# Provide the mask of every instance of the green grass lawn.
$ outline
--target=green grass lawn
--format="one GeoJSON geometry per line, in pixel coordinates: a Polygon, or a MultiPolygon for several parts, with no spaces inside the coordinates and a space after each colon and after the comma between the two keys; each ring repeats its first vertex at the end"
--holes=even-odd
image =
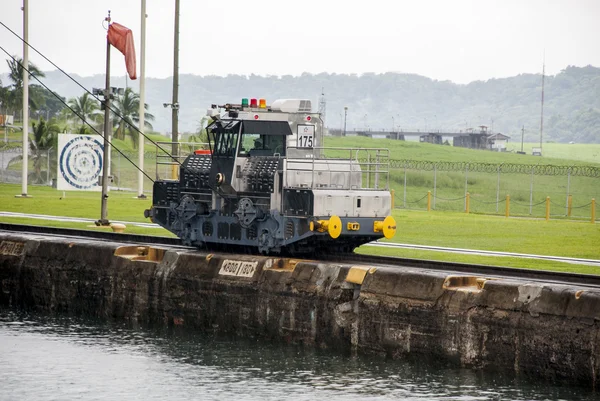
{"type": "MultiPolygon", "coordinates": [[[[505,163],[553,165],[574,165],[593,164],[600,168],[600,144],[544,144],[543,157],[531,156],[531,148],[540,145],[532,144],[525,144],[524,148],[529,154],[522,155],[511,152],[497,152],[431,144],[411,141],[401,141],[386,139],[375,139],[359,136],[354,137],[325,137],[325,147],[370,148],[385,148],[390,150],[390,160],[410,160],[463,162],[500,164],[505,163]]],[[[510,144],[509,149],[517,148],[515,143],[510,144]]],[[[517,149],[520,150],[520,142],[517,149]]]]}
{"type": "MultiPolygon", "coordinates": [[[[0,184],[0,211],[5,211],[21,213],[41,214],[48,215],[99,219],[101,210],[101,192],[75,191],[59,191],[46,186],[29,186],[28,193],[32,198],[15,198],[16,195],[21,193],[21,186],[14,184],[0,184]]],[[[151,199],[139,200],[134,192],[114,191],[109,191],[108,206],[109,220],[117,220],[137,222],[151,222],[143,217],[143,210],[151,207],[151,199]]]]}
{"type": "MultiPolygon", "coordinates": [[[[581,221],[556,220],[546,221],[542,219],[518,218],[448,212],[430,212],[396,209],[394,213],[398,227],[396,236],[391,241],[400,243],[547,255],[595,259],[600,259],[600,225],[581,221]]],[[[100,193],[72,191],[64,193],[48,187],[29,186],[29,194],[33,196],[27,199],[15,198],[21,189],[20,185],[0,184],[0,211],[4,211],[97,219],[100,217],[100,193]]],[[[503,257],[480,256],[416,250],[392,250],[363,246],[357,252],[376,254],[391,254],[403,257],[471,263],[600,274],[600,270],[595,267],[546,261],[503,257]]],[[[136,222],[150,222],[142,216],[143,211],[151,206],[151,199],[138,200],[132,192],[111,191],[108,203],[109,219],[136,222]]],[[[88,223],[72,223],[22,218],[0,217],[1,222],[98,230],[88,223]]],[[[172,235],[162,228],[142,228],[129,225],[126,231],[132,233],[166,236],[172,235]]]]}

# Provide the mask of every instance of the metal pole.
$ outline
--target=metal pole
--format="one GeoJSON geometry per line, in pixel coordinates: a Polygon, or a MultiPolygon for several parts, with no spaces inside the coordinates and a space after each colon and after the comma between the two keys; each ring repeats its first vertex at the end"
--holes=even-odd
{"type": "Polygon", "coordinates": [[[50,174],[50,150],[53,148],[49,148],[47,152],[47,179],[48,185],[51,181],[50,174]]]}
{"type": "Polygon", "coordinates": [[[23,107],[22,118],[23,133],[22,138],[23,143],[22,148],[22,186],[21,197],[27,197],[28,179],[28,149],[29,143],[28,139],[29,111],[29,79],[28,38],[28,0],[23,0],[23,81],[23,85],[22,89],[23,93],[22,106],[23,107]]]}
{"type": "Polygon", "coordinates": [[[521,148],[521,152],[523,152],[524,138],[524,124],[522,128],[522,133],[521,148]]]}
{"type": "Polygon", "coordinates": [[[406,164],[405,162],[404,169],[404,204],[404,208],[406,208],[407,189],[407,177],[406,164]]]}
{"type": "Polygon", "coordinates": [[[346,130],[347,116],[347,112],[348,108],[346,105],[344,108],[344,125],[343,136],[346,136],[346,130]]]}
{"type": "MultiPolygon", "coordinates": [[[[179,48],[179,22],[180,2],[179,0],[175,0],[175,10],[174,33],[174,52],[173,75],[172,104],[171,103],[172,113],[172,156],[177,160],[178,152],[178,148],[177,144],[178,140],[178,96],[179,76],[178,72],[179,48]]],[[[176,179],[176,165],[174,165],[172,172],[172,178],[176,179]]]]}
{"type": "Polygon", "coordinates": [[[144,190],[143,191],[144,183],[143,181],[144,177],[143,173],[144,165],[144,147],[145,105],[145,50],[146,28],[146,0],[141,0],[141,23],[140,56],[140,74],[139,115],[139,136],[138,145],[139,149],[138,158],[138,199],[145,199],[144,190]]]}
{"type": "Polygon", "coordinates": [[[501,166],[502,165],[498,166],[497,179],[497,187],[496,206],[496,213],[498,213],[499,209],[499,199],[500,181],[500,174],[501,166]]]}
{"type": "Polygon", "coordinates": [[[570,187],[570,183],[571,167],[569,167],[568,172],[568,178],[566,196],[566,214],[568,217],[569,211],[569,201],[570,187]]]}
{"type": "Polygon", "coordinates": [[[371,189],[371,183],[370,185],[371,179],[371,156],[369,152],[367,150],[367,188],[371,189]]]}
{"type": "MultiPolygon", "coordinates": [[[[543,113],[544,105],[544,91],[545,71],[545,51],[544,54],[543,70],[542,75],[542,82],[541,103],[541,112],[540,133],[540,151],[542,151],[543,127],[543,121],[544,111],[543,113]]],[[[543,156],[543,152],[541,152],[542,154],[543,156]]]]}
{"type": "Polygon", "coordinates": [[[433,202],[433,209],[435,210],[436,197],[437,185],[437,164],[434,164],[434,183],[433,202]]]}
{"type": "Polygon", "coordinates": [[[465,201],[464,206],[466,211],[467,205],[467,201],[468,183],[468,163],[467,163],[465,171],[465,201]]]}
{"type": "Polygon", "coordinates": [[[533,194],[533,189],[534,171],[535,167],[532,167],[531,175],[530,188],[530,198],[529,213],[531,216],[532,212],[533,194]]]}
{"type": "MultiPolygon", "coordinates": [[[[107,199],[108,201],[108,171],[110,162],[109,158],[110,152],[110,138],[111,134],[110,119],[110,100],[111,96],[110,79],[110,43],[107,36],[106,43],[106,74],[105,83],[104,104],[105,108],[104,113],[104,139],[103,160],[102,183],[101,212],[101,219],[95,223],[98,225],[109,225],[108,216],[107,199]]],[[[110,24],[110,10],[107,19],[109,26],[110,24]]]]}
{"type": "Polygon", "coordinates": [[[117,172],[117,189],[120,190],[121,188],[120,172],[121,170],[121,155],[122,154],[118,153],[118,157],[117,172]]]}
{"type": "Polygon", "coordinates": [[[379,168],[380,158],[379,156],[380,152],[378,149],[376,152],[375,177],[375,189],[379,189],[379,168]]]}

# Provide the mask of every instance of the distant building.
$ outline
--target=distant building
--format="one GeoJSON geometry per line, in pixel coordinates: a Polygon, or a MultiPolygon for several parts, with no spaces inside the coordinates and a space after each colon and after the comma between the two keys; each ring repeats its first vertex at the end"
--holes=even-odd
{"type": "Polygon", "coordinates": [[[421,135],[419,138],[420,142],[423,142],[435,144],[442,144],[442,135],[435,133],[427,133],[429,134],[421,135]]]}
{"type": "Polygon", "coordinates": [[[468,129],[467,132],[461,135],[458,135],[453,138],[453,146],[474,149],[487,149],[488,142],[487,139],[490,135],[487,129],[489,127],[481,125],[483,126],[479,126],[480,130],[479,132],[475,132],[471,129],[468,129]]]}
{"type": "Polygon", "coordinates": [[[500,133],[496,133],[491,135],[487,137],[488,149],[495,151],[502,152],[506,151],[508,141],[510,137],[500,133]]]}

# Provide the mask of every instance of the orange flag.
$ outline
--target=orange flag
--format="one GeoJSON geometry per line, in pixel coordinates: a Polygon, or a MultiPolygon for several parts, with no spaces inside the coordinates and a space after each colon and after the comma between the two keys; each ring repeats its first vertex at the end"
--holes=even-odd
{"type": "Polygon", "coordinates": [[[113,23],[109,25],[107,37],[111,45],[118,49],[125,57],[126,68],[130,79],[134,80],[137,78],[136,73],[136,58],[133,37],[132,31],[129,29],[117,23],[113,23]]]}

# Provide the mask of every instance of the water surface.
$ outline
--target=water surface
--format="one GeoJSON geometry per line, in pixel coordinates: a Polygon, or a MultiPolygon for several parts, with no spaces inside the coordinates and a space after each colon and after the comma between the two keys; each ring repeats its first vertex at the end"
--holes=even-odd
{"type": "Polygon", "coordinates": [[[183,328],[155,328],[122,322],[109,322],[71,317],[28,313],[0,308],[0,400],[261,400],[464,400],[572,400],[595,399],[596,394],[581,388],[555,385],[496,374],[446,367],[430,362],[388,360],[380,357],[358,357],[286,344],[272,344],[263,340],[232,338],[196,332],[183,328]]]}

